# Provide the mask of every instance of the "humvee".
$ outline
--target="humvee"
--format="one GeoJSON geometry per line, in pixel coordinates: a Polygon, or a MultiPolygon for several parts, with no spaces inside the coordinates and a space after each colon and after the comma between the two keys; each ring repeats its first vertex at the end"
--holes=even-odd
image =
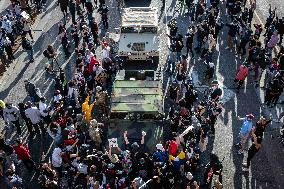
{"type": "Polygon", "coordinates": [[[161,70],[159,67],[159,58],[158,17],[157,19],[158,13],[156,8],[146,7],[131,7],[122,9],[122,21],[119,34],[118,49],[118,55],[123,61],[122,67],[116,76],[112,89],[110,116],[110,128],[121,128],[129,129],[129,127],[136,129],[140,127],[152,127],[150,128],[157,127],[162,123],[164,112],[164,96],[162,88],[162,75],[161,70]]]}

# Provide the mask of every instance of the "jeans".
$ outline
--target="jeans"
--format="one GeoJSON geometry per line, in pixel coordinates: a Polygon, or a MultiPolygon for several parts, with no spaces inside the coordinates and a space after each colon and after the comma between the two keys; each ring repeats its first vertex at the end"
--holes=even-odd
{"type": "Polygon", "coordinates": [[[11,121],[16,127],[17,131],[17,135],[18,133],[20,136],[21,132],[21,128],[19,120],[15,120],[17,121],[11,121]]]}
{"type": "Polygon", "coordinates": [[[32,61],[33,61],[34,58],[33,57],[34,52],[32,48],[31,50],[26,50],[29,57],[29,60],[32,61]]]}

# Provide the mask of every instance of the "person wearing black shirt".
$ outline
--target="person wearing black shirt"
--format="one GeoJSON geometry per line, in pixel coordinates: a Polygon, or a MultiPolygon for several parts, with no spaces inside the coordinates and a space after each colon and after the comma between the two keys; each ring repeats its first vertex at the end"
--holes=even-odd
{"type": "Polygon", "coordinates": [[[282,18],[278,20],[276,27],[278,32],[280,36],[280,40],[279,42],[280,46],[282,43],[284,32],[284,17],[282,17],[282,18]]]}
{"type": "Polygon", "coordinates": [[[193,46],[194,31],[193,29],[195,28],[189,28],[189,29],[186,35],[186,45],[187,51],[186,55],[188,58],[189,50],[192,56],[193,57],[194,57],[193,48],[192,50],[193,46]]]}
{"type": "Polygon", "coordinates": [[[210,90],[211,90],[210,97],[212,101],[216,101],[219,100],[219,99],[222,95],[222,90],[223,89],[219,88],[218,82],[217,81],[213,81],[212,84],[212,86],[210,90]]]}
{"type": "Polygon", "coordinates": [[[272,118],[271,116],[273,115],[270,115],[270,117],[271,118],[267,119],[262,116],[261,116],[259,120],[256,124],[254,131],[254,135],[255,134],[257,138],[263,138],[263,135],[266,128],[268,124],[272,122],[272,118]]]}
{"type": "Polygon", "coordinates": [[[213,108],[210,113],[209,118],[210,121],[209,122],[211,130],[211,133],[213,137],[215,134],[215,124],[216,122],[218,117],[221,113],[224,105],[223,102],[219,102],[216,107],[213,108]]]}
{"type": "Polygon", "coordinates": [[[259,150],[261,147],[262,138],[260,137],[256,137],[255,133],[254,135],[253,133],[253,143],[250,147],[248,151],[247,163],[243,163],[244,169],[243,167],[243,171],[249,171],[250,164],[252,159],[259,150]]]}
{"type": "Polygon", "coordinates": [[[109,9],[108,8],[104,3],[98,10],[98,11],[101,15],[101,17],[102,23],[105,29],[108,29],[108,13],[109,9]]]}
{"type": "Polygon", "coordinates": [[[228,33],[228,37],[227,41],[228,47],[227,45],[226,49],[230,49],[231,53],[234,47],[234,40],[238,32],[239,27],[238,26],[238,22],[235,18],[234,21],[231,23],[226,25],[229,27],[228,33]]]}
{"type": "Polygon", "coordinates": [[[33,47],[31,41],[27,39],[25,35],[23,36],[22,37],[22,48],[28,53],[29,59],[30,62],[34,62],[33,53],[34,55],[33,47]]]}

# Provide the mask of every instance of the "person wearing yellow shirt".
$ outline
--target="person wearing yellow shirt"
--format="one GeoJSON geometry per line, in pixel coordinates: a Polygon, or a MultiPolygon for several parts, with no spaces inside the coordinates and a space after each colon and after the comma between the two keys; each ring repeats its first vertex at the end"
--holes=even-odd
{"type": "Polygon", "coordinates": [[[94,101],[90,106],[89,104],[90,96],[88,95],[85,100],[85,101],[82,105],[82,113],[85,114],[85,118],[87,123],[89,123],[91,119],[92,115],[91,117],[92,110],[94,106],[94,102],[95,103],[94,101]]]}

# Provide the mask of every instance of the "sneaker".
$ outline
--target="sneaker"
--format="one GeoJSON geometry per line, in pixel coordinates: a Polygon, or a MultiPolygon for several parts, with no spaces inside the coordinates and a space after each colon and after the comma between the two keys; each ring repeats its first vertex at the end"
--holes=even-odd
{"type": "Polygon", "coordinates": [[[243,150],[239,150],[238,153],[240,155],[242,155],[244,153],[243,150]]]}
{"type": "Polygon", "coordinates": [[[243,167],[247,167],[247,163],[242,163],[243,167]]]}
{"type": "Polygon", "coordinates": [[[231,50],[230,48],[230,52],[233,52],[232,48],[231,50]]]}
{"type": "Polygon", "coordinates": [[[225,50],[229,49],[231,48],[227,46],[225,49],[227,49],[225,50]]]}
{"type": "Polygon", "coordinates": [[[242,171],[247,172],[249,172],[249,168],[242,168],[242,171]]]}

